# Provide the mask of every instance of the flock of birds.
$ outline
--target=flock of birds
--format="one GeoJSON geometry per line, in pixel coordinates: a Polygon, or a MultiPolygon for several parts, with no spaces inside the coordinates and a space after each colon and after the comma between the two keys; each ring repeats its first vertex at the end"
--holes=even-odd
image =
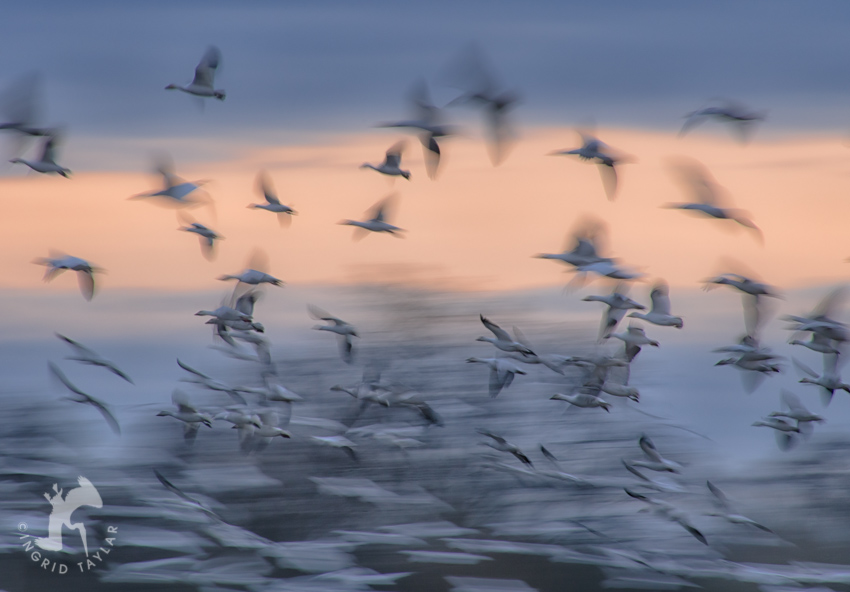
{"type": "MultiPolygon", "coordinates": [[[[312,445],[338,450],[356,474],[363,440],[376,439],[405,453],[425,448],[448,422],[431,399],[406,383],[384,378],[387,364],[365,363],[360,382],[350,386],[334,385],[329,391],[354,400],[343,420],[300,416],[295,410],[307,399],[286,387],[255,309],[265,286],[280,287],[285,282],[269,273],[260,251],[241,272],[219,276],[218,280],[237,283],[231,295],[215,309],[196,311],[212,327],[219,351],[254,367],[250,384],[237,385],[218,380],[178,359],[185,383],[224,399],[196,404],[184,390],[174,389],[171,406],[155,414],[183,427],[184,446],[191,448],[204,432],[227,423],[237,432],[238,454],[260,459],[299,437],[297,427],[314,430],[304,438],[312,445]],[[404,413],[405,428],[382,424],[381,413],[404,413]],[[363,427],[364,416],[376,421],[363,427]]],[[[642,349],[661,345],[646,332],[657,327],[687,331],[682,317],[674,315],[669,286],[661,279],[653,284],[647,303],[629,297],[629,287],[644,274],[603,253],[604,223],[590,219],[579,222],[563,252],[536,255],[563,264],[576,275],[568,287],[576,289],[595,276],[614,283],[611,293],[587,295],[583,300],[605,305],[594,351],[586,355],[545,354],[514,327],[513,335],[482,313],[478,318],[489,334],[476,339],[494,347],[491,357],[471,356],[465,362],[488,367],[486,391],[493,400],[537,366],[560,385],[549,399],[566,403],[574,415],[607,412],[613,416],[640,405],[642,393],[631,382],[631,368],[642,349]],[[617,332],[626,317],[631,324],[617,332]]],[[[221,546],[256,551],[313,576],[286,589],[352,589],[391,584],[409,573],[386,574],[350,567],[350,555],[344,560],[294,560],[291,549],[228,522],[225,512],[175,484],[162,470],[154,469],[156,479],[188,508],[201,513],[220,534],[221,546]]],[[[744,337],[715,351],[727,356],[717,362],[740,370],[745,389],[752,393],[767,377],[783,371],[782,357],[761,344],[760,337],[773,312],[768,300],[781,298],[778,290],[737,267],[704,281],[706,290],[725,285],[743,294],[744,337]]],[[[809,314],[788,315],[793,345],[817,352],[824,359],[821,373],[794,358],[802,384],[817,386],[826,407],[837,390],[850,391],[839,374],[850,333],[839,317],[846,293],[839,287],[809,314]]],[[[636,443],[643,456],[620,462],[630,476],[614,480],[623,501],[634,498],[656,515],[675,524],[703,546],[713,543],[688,513],[667,499],[687,491],[678,481],[650,476],[654,472],[679,478],[686,467],[662,455],[650,437],[642,433],[636,443]]],[[[517,92],[500,87],[481,56],[467,56],[460,95],[447,105],[472,105],[482,110],[492,164],[504,162],[515,136],[508,114],[520,102],[517,92]]],[[[613,487],[602,479],[563,472],[560,459],[540,440],[541,461],[494,428],[466,429],[485,438],[478,443],[496,452],[487,466],[517,479],[573,487],[613,487]]],[[[605,553],[585,553],[562,546],[540,552],[558,560],[629,569],[631,586],[641,581],[668,589],[690,585],[673,579],[694,574],[670,559],[606,549],[605,553]]],[[[733,207],[708,170],[694,160],[681,159],[671,164],[692,200],[667,206],[738,224],[764,241],[750,215],[733,207]]],[[[131,199],[152,199],[181,209],[182,231],[198,235],[203,255],[212,260],[221,234],[184,213],[190,207],[215,205],[202,189],[204,181],[186,181],[177,176],[167,158],[161,157],[156,167],[164,182],[161,190],[138,194],[131,199]]],[[[422,144],[428,176],[435,179],[439,171],[442,139],[457,133],[430,99],[425,83],[417,83],[409,95],[415,112],[412,119],[378,124],[414,132],[422,144]]],[[[800,444],[824,418],[808,410],[797,395],[785,389],[780,396],[781,408],[752,424],[772,430],[782,451],[800,444]]],[[[580,147],[555,152],[599,166],[605,195],[614,200],[618,189],[618,166],[635,160],[606,145],[587,130],[580,130],[580,147]]],[[[24,137],[42,137],[40,156],[36,160],[12,159],[40,173],[69,177],[70,171],[57,163],[57,129],[36,126],[23,109],[17,118],[0,125],[0,129],[24,137]]],[[[118,582],[193,582],[189,575],[179,576],[181,565],[197,573],[207,559],[194,558],[195,563],[163,560],[116,567],[103,579],[118,582]]],[[[431,525],[432,530],[450,538],[457,551],[405,551],[410,561],[450,564],[478,562],[467,551],[474,548],[486,555],[487,544],[505,553],[505,542],[463,538],[463,528],[431,525]]],[[[307,315],[320,323],[312,329],[335,335],[343,365],[358,364],[360,344],[370,333],[312,304],[307,315]]],[[[744,142],[763,115],[730,103],[713,105],[687,114],[681,134],[710,119],[727,123],[744,142]]],[[[98,267],[78,257],[59,253],[34,261],[46,267],[46,282],[67,269],[76,272],[84,299],[93,300],[98,267]]],[[[203,55],[190,84],[166,86],[201,99],[225,100],[225,90],[215,89],[215,74],[222,56],[212,47],[203,55]]],[[[354,227],[354,239],[376,232],[402,237],[404,230],[388,222],[395,196],[378,201],[361,220],[343,220],[340,224],[354,227]]],[[[76,403],[94,408],[116,435],[121,435],[121,415],[73,383],[57,364],[48,362],[49,371],[76,403]]],[[[387,529],[347,534],[349,544],[409,545],[429,537],[421,523],[394,533],[387,529]]],[[[755,529],[778,539],[773,529],[735,512],[723,491],[711,481],[705,481],[714,512],[736,527],[755,529]]],[[[132,378],[109,359],[67,336],[56,334],[73,351],[68,360],[99,367],[132,384],[132,378]]],[[[280,201],[266,172],[259,172],[256,184],[265,201],[246,206],[275,213],[283,227],[298,213],[280,201]]],[[[317,477],[314,481],[322,492],[365,500],[380,495],[374,481],[355,490],[353,483],[317,477]]],[[[382,163],[361,165],[384,175],[412,180],[410,171],[402,168],[404,141],[389,147],[382,163]]],[[[841,581],[833,572],[817,581],[812,570],[805,578],[776,572],[763,580],[788,582],[841,581]]],[[[762,580],[742,575],[741,564],[726,562],[716,568],[725,577],[763,584],[762,580]]],[[[272,590],[270,581],[239,583],[239,590],[272,590]]],[[[307,554],[323,557],[332,551],[302,541],[307,554]]],[[[601,549],[611,536],[597,533],[601,549]]],[[[225,577],[209,583],[231,586],[225,577]]],[[[456,589],[478,589],[469,581],[456,589]]]]}

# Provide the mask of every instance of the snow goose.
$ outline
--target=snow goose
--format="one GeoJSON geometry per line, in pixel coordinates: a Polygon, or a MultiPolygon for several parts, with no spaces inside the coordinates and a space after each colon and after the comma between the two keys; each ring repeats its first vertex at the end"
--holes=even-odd
{"type": "Polygon", "coordinates": [[[396,143],[387,150],[384,161],[377,166],[369,163],[362,164],[360,168],[369,168],[388,176],[401,176],[410,181],[410,172],[400,168],[401,158],[405,143],[402,141],[396,143]]]}
{"type": "Polygon", "coordinates": [[[61,334],[55,333],[57,337],[65,342],[73,348],[75,355],[66,357],[65,359],[77,361],[84,364],[102,367],[130,383],[133,384],[132,379],[122,371],[112,362],[104,358],[89,348],[85,347],[80,343],[61,334]]]}
{"type": "Polygon", "coordinates": [[[41,155],[38,160],[30,160],[19,158],[14,158],[9,161],[12,163],[18,163],[23,164],[38,172],[48,174],[57,174],[63,177],[68,178],[70,170],[59,165],[55,161],[55,151],[58,141],[57,137],[52,135],[46,137],[43,143],[41,155]]]}
{"type": "Polygon", "coordinates": [[[94,266],[85,260],[77,257],[65,255],[57,255],[49,258],[38,258],[32,262],[47,267],[43,280],[48,282],[65,270],[72,270],[77,272],[77,276],[79,287],[85,299],[89,302],[93,297],[95,288],[94,273],[104,271],[94,266]]]}
{"type": "Polygon", "coordinates": [[[388,212],[395,200],[395,195],[393,194],[374,204],[365,214],[371,217],[364,221],[346,220],[339,222],[340,225],[347,225],[356,227],[353,237],[354,240],[359,240],[371,232],[379,233],[383,232],[402,239],[404,230],[387,222],[388,212]]]}
{"type": "Polygon", "coordinates": [[[340,354],[343,361],[350,364],[353,358],[353,350],[352,337],[359,337],[354,326],[343,320],[332,315],[326,311],[314,305],[308,305],[308,310],[311,317],[317,320],[325,321],[329,324],[323,325],[317,325],[313,327],[314,330],[325,331],[337,334],[339,336],[340,350],[340,354]]]}
{"type": "Polygon", "coordinates": [[[223,101],[225,98],[225,91],[214,89],[214,77],[221,60],[221,55],[219,50],[214,46],[210,46],[206,51],[195,69],[194,78],[192,82],[186,86],[182,86],[175,84],[170,84],[164,88],[167,90],[179,90],[198,97],[213,97],[223,101]]]}
{"type": "Polygon", "coordinates": [[[48,362],[48,366],[52,375],[62,383],[64,387],[72,393],[72,396],[67,399],[78,403],[90,405],[95,408],[99,412],[116,435],[120,435],[120,427],[117,420],[106,404],[84,392],[74,385],[53,362],[48,362]]]}
{"type": "Polygon", "coordinates": [[[282,204],[276,194],[267,173],[261,171],[257,177],[257,187],[260,193],[262,193],[266,201],[264,204],[249,204],[247,208],[254,209],[261,209],[276,213],[281,227],[289,224],[291,220],[291,216],[298,214],[295,210],[289,206],[282,204]]]}
{"type": "Polygon", "coordinates": [[[671,307],[669,293],[669,288],[665,281],[657,282],[653,288],[650,295],[652,305],[649,313],[632,312],[627,316],[635,318],[639,318],[656,325],[663,326],[672,326],[681,329],[683,326],[683,321],[681,317],[671,315],[671,307]]]}

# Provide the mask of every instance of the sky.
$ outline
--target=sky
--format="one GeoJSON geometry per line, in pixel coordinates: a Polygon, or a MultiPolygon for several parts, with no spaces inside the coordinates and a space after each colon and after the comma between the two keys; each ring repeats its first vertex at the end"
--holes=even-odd
{"type": "MultiPolygon", "coordinates": [[[[183,373],[173,361],[177,357],[224,380],[245,378],[245,362],[230,360],[209,348],[212,334],[193,312],[216,307],[228,297],[233,284],[217,279],[267,259],[265,270],[286,283],[267,289],[257,308],[283,375],[327,398],[333,381],[358,380],[370,350],[399,353],[398,379],[433,380],[435,402],[470,410],[461,395],[489,410],[525,407],[521,394],[529,394],[557,431],[560,426],[545,396],[565,381],[538,368],[497,401],[487,399],[484,370],[464,363],[467,354],[485,355],[479,313],[522,330],[548,353],[614,349],[596,342],[601,306],[581,299],[610,288],[598,280],[583,289],[564,290],[572,276],[564,265],[534,256],[562,251],[583,219],[599,220],[606,230],[599,249],[644,275],[629,294],[645,304],[656,280],[670,283],[673,313],[684,317],[683,330],[647,326],[647,334],[662,343],[636,359],[631,382],[643,391],[639,409],[707,434],[718,466],[781,456],[771,435],[750,425],[777,406],[779,387],[793,389],[830,422],[785,459],[801,459],[845,431],[850,405],[842,392],[826,411],[785,359],[784,371],[748,397],[734,368],[715,368],[714,348],[736,341],[744,331],[738,295],[728,288],[702,291],[707,277],[735,270],[775,285],[780,293],[776,314],[805,314],[850,271],[846,223],[850,210],[850,53],[845,51],[850,5],[840,1],[660,2],[363,2],[63,2],[48,0],[6,6],[0,26],[0,124],[9,92],[27,75],[39,75],[37,124],[61,128],[56,161],[73,171],[69,178],[32,173],[22,164],[0,164],[0,370],[11,405],[51,400],[51,423],[101,425],[91,409],[58,401],[61,389],[47,381],[45,363],[53,359],[87,390],[114,406],[126,428],[122,437],[73,426],[74,443],[116,458],[149,438],[153,407],[164,408],[183,373]],[[436,105],[444,107],[459,95],[459,65],[474,50],[501,88],[520,97],[510,116],[516,141],[499,167],[488,158],[480,112],[471,106],[447,106],[443,113],[458,133],[441,141],[442,161],[437,179],[428,176],[417,137],[377,124],[411,118],[410,91],[424,80],[436,105]],[[676,180],[672,163],[684,157],[703,163],[732,205],[746,212],[760,231],[663,207],[691,197],[676,180]],[[168,154],[179,177],[200,182],[214,205],[176,211],[134,196],[162,188],[154,162],[168,154]],[[745,144],[719,122],[708,122],[679,137],[685,114],[730,99],[766,117],[745,144]],[[616,199],[606,199],[598,166],[551,152],[579,147],[578,129],[589,130],[623,156],[616,199]],[[331,336],[313,330],[306,304],[318,304],[359,326],[364,353],[353,366],[341,364],[331,336]],[[43,283],[44,268],[32,262],[56,250],[86,259],[99,268],[95,298],[84,302],[71,271],[43,283]],[[187,83],[209,45],[222,51],[215,86],[226,91],[226,100],[198,102],[166,85],[187,83]],[[69,353],[53,332],[76,338],[124,366],[139,384],[115,386],[115,377],[62,359],[69,353]],[[343,220],[358,219],[389,195],[388,221],[404,229],[401,237],[374,234],[357,241],[343,220]],[[259,171],[266,171],[282,200],[298,212],[285,227],[271,213],[249,207],[263,200],[255,185],[259,171]],[[381,162],[387,149],[402,139],[410,180],[387,178],[360,165],[381,162]],[[196,237],[177,229],[193,219],[223,235],[212,261],[204,259],[196,237]],[[430,331],[429,353],[419,358],[419,331],[430,331]]],[[[764,329],[764,343],[819,369],[820,355],[786,345],[789,333],[775,320],[764,329]]],[[[539,435],[507,413],[503,422],[533,447],[539,435]]],[[[182,447],[180,429],[168,418],[156,427],[182,447]]],[[[0,129],[0,163],[13,156],[12,139],[0,129]]]]}
{"type": "Polygon", "coordinates": [[[8,218],[4,235],[21,249],[3,249],[4,286],[37,287],[40,273],[28,262],[54,248],[91,260],[108,271],[103,285],[167,288],[214,287],[217,275],[238,271],[256,246],[268,251],[275,272],[290,282],[348,282],[358,264],[425,265],[460,284],[494,290],[558,283],[563,278],[552,263],[529,260],[534,253],[559,251],[578,217],[592,213],[607,221],[613,253],[651,276],[688,286],[717,267],[712,252],[742,260],[767,280],[786,286],[839,277],[845,270],[837,227],[846,177],[846,82],[834,74],[847,68],[840,25],[849,9],[839,2],[824,2],[816,12],[794,2],[697,5],[661,3],[542,3],[529,7],[478,2],[421,6],[374,4],[255,3],[237,8],[226,3],[129,5],[90,2],[77,8],[50,2],[16,6],[0,29],[3,54],[16,56],[0,79],[0,89],[33,71],[41,75],[42,124],[63,126],[58,162],[75,172],[72,180],[33,175],[20,164],[3,170],[0,182],[18,216],[8,218]],[[426,179],[416,138],[409,134],[404,161],[413,170],[413,181],[390,183],[357,165],[381,160],[384,150],[406,135],[374,125],[410,117],[407,96],[414,83],[426,81],[438,106],[455,98],[458,62],[475,46],[501,85],[522,97],[513,119],[519,140],[503,166],[492,168],[483,149],[480,113],[468,107],[446,109],[462,133],[444,141],[444,162],[439,180],[426,179]],[[152,161],[158,153],[171,154],[180,177],[212,181],[205,187],[218,205],[216,218],[201,210],[191,213],[227,238],[214,265],[199,259],[190,236],[177,234],[175,214],[124,198],[159,188],[152,161]],[[722,224],[657,209],[685,197],[669,174],[668,159],[685,155],[701,160],[765,233],[764,249],[741,233],[723,232],[722,224]],[[547,153],[577,146],[576,127],[588,128],[634,161],[621,167],[621,191],[615,204],[605,201],[595,167],[547,153]],[[747,146],[741,146],[723,126],[710,122],[677,139],[684,114],[722,98],[739,101],[768,117],[747,146]],[[409,232],[404,242],[377,235],[354,245],[336,222],[357,217],[391,191],[399,194],[394,220],[409,232]],[[215,85],[228,91],[225,102],[207,101],[202,111],[188,95],[163,90],[168,83],[187,83],[203,51],[214,43],[224,55],[215,85]],[[253,180],[260,169],[268,169],[282,197],[301,211],[291,228],[280,230],[266,214],[244,208],[258,199],[253,180]],[[673,241],[685,256],[669,257],[673,241]],[[32,44],[33,29],[47,42],[32,44]]]}

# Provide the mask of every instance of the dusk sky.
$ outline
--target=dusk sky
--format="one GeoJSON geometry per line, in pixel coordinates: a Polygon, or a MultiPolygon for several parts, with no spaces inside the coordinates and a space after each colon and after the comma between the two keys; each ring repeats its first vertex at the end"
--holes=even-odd
{"type": "MultiPolygon", "coordinates": [[[[101,475],[126,488],[140,477],[162,494],[149,469],[166,464],[200,490],[201,457],[216,471],[218,456],[267,480],[271,457],[230,446],[230,429],[201,430],[211,444],[190,454],[176,419],[156,416],[187,371],[174,364],[176,356],[225,380],[242,380],[257,392],[276,364],[281,371],[273,380],[304,391],[306,402],[285,407],[329,419],[354,438],[342,409],[351,400],[330,386],[359,381],[373,363],[419,390],[447,416],[448,430],[423,425],[423,457],[445,446],[460,476],[486,453],[506,451],[474,440],[488,421],[536,452],[548,437],[566,453],[574,429],[604,432],[621,448],[590,447],[581,469],[590,472],[597,457],[617,479],[645,428],[683,461],[689,488],[702,491],[712,471],[726,476],[763,458],[806,459],[845,435],[850,405],[839,389],[825,425],[789,455],[778,451],[771,430],[751,425],[778,405],[779,388],[789,388],[826,416],[814,388],[801,386],[792,355],[820,370],[822,354],[786,344],[790,334],[777,319],[781,314],[805,314],[850,273],[850,52],[846,51],[850,4],[841,1],[567,2],[473,2],[18,2],[5,8],[0,28],[0,124],[9,122],[10,102],[26,77],[37,76],[33,125],[58,128],[56,162],[72,171],[68,177],[37,173],[16,162],[13,131],[0,129],[0,306],[0,372],[6,380],[8,414],[60,449],[69,476],[101,457],[115,460],[101,475]],[[643,390],[639,405],[619,398],[612,413],[555,414],[551,394],[577,386],[578,368],[549,373],[539,364],[497,400],[488,396],[487,371],[466,357],[497,353],[474,338],[488,333],[478,315],[520,327],[549,353],[612,353],[614,341],[597,340],[601,306],[581,298],[611,290],[603,280],[568,290],[572,266],[534,256],[571,249],[578,224],[590,218],[606,228],[598,249],[643,276],[629,295],[647,305],[655,281],[670,283],[673,313],[684,318],[684,328],[644,326],[661,344],[638,357],[629,383],[643,390]],[[285,287],[267,287],[255,315],[266,327],[271,359],[231,360],[210,348],[214,337],[194,311],[223,305],[234,286],[217,278],[249,268],[259,256],[285,287]],[[730,288],[702,291],[706,278],[733,270],[767,282],[779,291],[759,336],[785,359],[759,391],[747,397],[736,368],[715,368],[717,347],[736,342],[744,332],[739,295],[730,288]],[[491,160],[481,108],[450,103],[462,94],[471,55],[501,90],[520,98],[508,114],[513,142],[498,167],[491,160]],[[440,174],[430,179],[419,139],[412,131],[378,125],[413,118],[410,95],[422,82],[455,134],[441,138],[440,174]],[[694,198],[675,175],[683,159],[703,165],[719,194],[757,229],[664,207],[694,198]],[[132,197],[163,188],[155,163],[167,157],[182,179],[201,182],[213,205],[177,210],[132,197]],[[63,387],[45,379],[47,360],[60,361],[74,381],[112,405],[125,431],[114,435],[89,406],[59,401],[63,387]],[[84,301],[72,271],[43,283],[45,268],[33,262],[56,251],[83,258],[99,268],[92,302],[84,301]],[[710,120],[680,135],[687,113],[729,101],[761,117],[744,143],[725,122],[710,120]],[[599,164],[552,152],[579,148],[581,130],[594,134],[618,156],[616,199],[607,199],[599,164]],[[306,306],[321,305],[358,326],[354,363],[338,356],[336,337],[315,329],[306,306]],[[70,353],[54,332],[88,343],[137,378],[136,385],[62,359],[70,353]],[[165,86],[190,83],[197,63],[212,45],[222,56],[214,87],[226,91],[226,100],[199,99],[165,86]],[[401,236],[373,232],[359,240],[343,220],[361,220],[378,201],[393,195],[386,221],[403,229],[401,236]],[[274,213],[249,207],[262,202],[256,178],[265,170],[282,202],[298,211],[285,226],[274,213]],[[405,141],[401,164],[412,178],[389,178],[360,165],[377,162],[398,142],[405,141]],[[210,261],[203,256],[197,236],[177,230],[194,219],[223,235],[210,261]],[[44,419],[29,410],[40,401],[50,401],[44,419]]],[[[308,499],[316,493],[311,456],[318,440],[303,424],[294,429],[292,462],[308,499]]],[[[611,508],[634,520],[640,505],[616,486],[598,499],[602,526],[616,528],[611,508]]],[[[398,487],[421,487],[403,477],[418,459],[380,450],[371,469],[399,465],[398,487]]],[[[786,478],[779,463],[762,468],[771,480],[738,482],[753,507],[763,490],[786,478]]],[[[359,478],[359,468],[341,455],[322,467],[359,478]]],[[[233,402],[195,383],[192,398],[224,406],[233,402]]],[[[21,505],[38,517],[43,496],[21,489],[21,505]]],[[[0,549],[18,549],[2,537],[18,520],[11,512],[0,516],[0,549]]],[[[677,525],[662,522],[702,552],[703,543],[677,525]]],[[[34,139],[22,157],[38,158],[41,140],[34,139]]],[[[777,521],[794,500],[770,509],[777,521]]]]}

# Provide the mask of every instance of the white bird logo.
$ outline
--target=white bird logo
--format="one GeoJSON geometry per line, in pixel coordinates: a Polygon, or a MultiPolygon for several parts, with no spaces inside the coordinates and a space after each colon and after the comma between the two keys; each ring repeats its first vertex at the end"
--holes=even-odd
{"type": "Polygon", "coordinates": [[[53,507],[49,520],[48,529],[49,537],[35,539],[36,545],[43,549],[53,551],[59,551],[63,549],[62,538],[62,527],[65,526],[71,529],[79,531],[86,555],[88,555],[86,529],[82,522],[71,523],[71,514],[81,506],[91,506],[97,508],[102,508],[103,502],[96,488],[87,478],[79,475],[78,480],[79,487],[71,490],[62,498],[63,490],[58,488],[58,484],[53,484],[54,497],[48,491],[43,495],[53,507]]]}

